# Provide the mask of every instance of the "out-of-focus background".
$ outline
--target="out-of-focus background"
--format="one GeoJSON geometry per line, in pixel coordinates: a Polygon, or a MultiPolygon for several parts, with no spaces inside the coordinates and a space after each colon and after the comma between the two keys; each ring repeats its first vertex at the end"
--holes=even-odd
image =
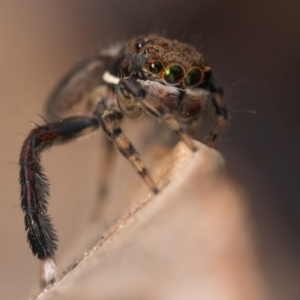
{"type": "MultiPolygon", "coordinates": [[[[115,1],[57,1],[18,1],[0,0],[0,92],[1,110],[0,185],[1,189],[0,230],[1,240],[0,299],[26,299],[32,287],[38,280],[38,262],[32,256],[26,242],[22,215],[19,205],[18,168],[16,164],[22,142],[31,128],[29,121],[44,123],[37,113],[43,113],[43,104],[48,93],[62,75],[76,62],[98,49],[129,38],[141,33],[157,33],[193,44],[208,58],[224,88],[231,118],[231,123],[221,138],[217,147],[226,159],[229,172],[247,192],[250,200],[249,207],[259,233],[257,237],[263,265],[276,299],[299,299],[300,251],[299,133],[300,93],[300,4],[298,0],[292,0],[283,2],[267,0],[255,1],[201,1],[197,0],[175,1],[115,1]]],[[[97,163],[99,142],[96,135],[81,142],[75,142],[63,147],[54,148],[43,156],[44,165],[51,180],[52,194],[50,212],[53,217],[61,240],[58,257],[65,255],[68,246],[82,230],[81,226],[89,218],[97,192],[97,163]]]]}

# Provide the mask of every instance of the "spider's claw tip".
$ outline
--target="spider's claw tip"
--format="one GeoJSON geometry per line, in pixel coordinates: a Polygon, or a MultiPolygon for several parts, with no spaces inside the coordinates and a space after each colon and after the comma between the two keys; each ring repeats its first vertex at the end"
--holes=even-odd
{"type": "Polygon", "coordinates": [[[56,264],[53,258],[49,258],[43,261],[42,262],[42,277],[43,281],[47,284],[54,284],[57,278],[57,269],[56,264]]]}

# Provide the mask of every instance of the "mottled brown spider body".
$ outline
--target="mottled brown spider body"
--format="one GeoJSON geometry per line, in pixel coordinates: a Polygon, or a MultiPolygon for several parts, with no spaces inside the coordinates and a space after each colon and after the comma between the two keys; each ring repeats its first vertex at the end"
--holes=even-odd
{"type": "MultiPolygon", "coordinates": [[[[25,227],[27,231],[27,238],[32,251],[43,263],[43,279],[46,283],[56,281],[56,268],[54,258],[58,240],[47,213],[47,200],[49,196],[49,185],[40,163],[40,152],[58,142],[66,141],[91,132],[101,127],[120,152],[132,165],[153,193],[158,193],[158,188],[134,147],[120,128],[120,122],[123,117],[137,118],[143,113],[166,125],[171,130],[178,134],[182,141],[193,151],[197,150],[191,138],[183,128],[189,127],[202,117],[206,110],[208,101],[214,106],[217,120],[207,140],[207,144],[211,145],[215,140],[227,119],[227,112],[222,100],[222,89],[216,86],[211,69],[200,54],[193,46],[156,36],[145,36],[130,40],[123,48],[116,50],[103,50],[78,65],[64,77],[50,96],[46,104],[47,119],[51,119],[55,115],[63,119],[33,129],[25,140],[21,151],[20,163],[21,206],[25,216],[25,227]]],[[[111,155],[110,149],[106,155],[111,155]]]]}
{"type": "MultiPolygon", "coordinates": [[[[204,60],[201,54],[192,46],[182,43],[154,36],[148,36],[135,40],[131,40],[123,49],[117,57],[117,64],[113,66],[111,72],[114,74],[121,74],[126,77],[130,76],[138,79],[149,95],[153,96],[170,109],[180,122],[189,123],[198,119],[201,114],[205,109],[205,102],[207,99],[207,94],[200,90],[201,84],[205,82],[211,75],[211,69],[204,60]]],[[[118,106],[122,109],[124,105],[126,110],[127,105],[120,101],[118,106]]]]}

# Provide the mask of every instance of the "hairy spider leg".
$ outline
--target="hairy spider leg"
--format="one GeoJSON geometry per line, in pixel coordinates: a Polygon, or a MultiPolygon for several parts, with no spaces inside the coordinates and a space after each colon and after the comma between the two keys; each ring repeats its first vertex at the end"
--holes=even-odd
{"type": "Polygon", "coordinates": [[[118,94],[117,96],[125,98],[131,95],[135,100],[137,106],[147,114],[155,119],[160,122],[166,125],[169,129],[177,134],[187,146],[187,147],[193,151],[196,151],[197,149],[192,139],[183,129],[173,114],[169,110],[166,106],[153,97],[149,96],[146,91],[136,79],[132,77],[128,77],[120,80],[119,85],[118,94]]]}
{"type": "Polygon", "coordinates": [[[100,101],[98,105],[99,115],[99,121],[107,135],[111,140],[124,157],[129,161],[136,170],[153,193],[158,194],[158,189],[148,170],[140,158],[138,153],[126,135],[122,131],[119,125],[118,114],[116,110],[105,105],[104,101],[100,101]]]}
{"type": "Polygon", "coordinates": [[[58,239],[50,218],[47,214],[47,207],[49,195],[49,184],[40,162],[40,156],[41,152],[56,143],[66,141],[91,132],[95,130],[99,127],[99,123],[97,119],[93,118],[79,117],[71,117],[58,122],[48,124],[44,126],[39,126],[31,131],[25,141],[22,147],[19,164],[20,164],[20,170],[19,179],[21,187],[21,205],[22,209],[25,214],[25,229],[27,232],[27,240],[34,255],[43,262],[42,280],[46,283],[50,283],[55,281],[57,276],[56,272],[55,255],[58,239]]]}
{"type": "Polygon", "coordinates": [[[208,138],[206,142],[207,145],[211,147],[213,145],[217,138],[220,134],[224,126],[227,124],[228,120],[228,115],[227,110],[224,104],[223,96],[223,92],[222,88],[215,89],[213,86],[212,97],[212,102],[215,109],[216,119],[217,117],[216,121],[211,130],[208,138]]]}

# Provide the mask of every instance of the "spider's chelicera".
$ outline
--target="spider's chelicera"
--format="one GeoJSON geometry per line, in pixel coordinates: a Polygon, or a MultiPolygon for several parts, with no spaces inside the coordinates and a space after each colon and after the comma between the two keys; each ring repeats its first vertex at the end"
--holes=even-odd
{"type": "Polygon", "coordinates": [[[43,280],[47,283],[55,281],[56,277],[56,267],[54,258],[58,239],[47,213],[47,200],[49,196],[49,185],[40,162],[40,155],[42,151],[56,143],[69,140],[89,133],[101,127],[120,152],[133,166],[153,193],[157,193],[158,189],[150,174],[140,158],[134,147],[119,126],[120,120],[125,116],[132,118],[137,118],[143,113],[166,125],[170,130],[176,133],[192,152],[197,150],[191,137],[183,129],[193,124],[203,116],[208,102],[212,103],[217,118],[206,143],[212,145],[227,120],[227,112],[223,100],[223,93],[221,88],[216,85],[211,69],[202,56],[193,46],[157,36],[145,36],[130,40],[120,51],[101,51],[78,65],[66,75],[49,97],[46,108],[48,112],[61,116],[62,120],[37,127],[30,132],[23,145],[20,157],[21,206],[25,216],[25,226],[27,233],[27,239],[32,251],[43,263],[43,280]]]}

